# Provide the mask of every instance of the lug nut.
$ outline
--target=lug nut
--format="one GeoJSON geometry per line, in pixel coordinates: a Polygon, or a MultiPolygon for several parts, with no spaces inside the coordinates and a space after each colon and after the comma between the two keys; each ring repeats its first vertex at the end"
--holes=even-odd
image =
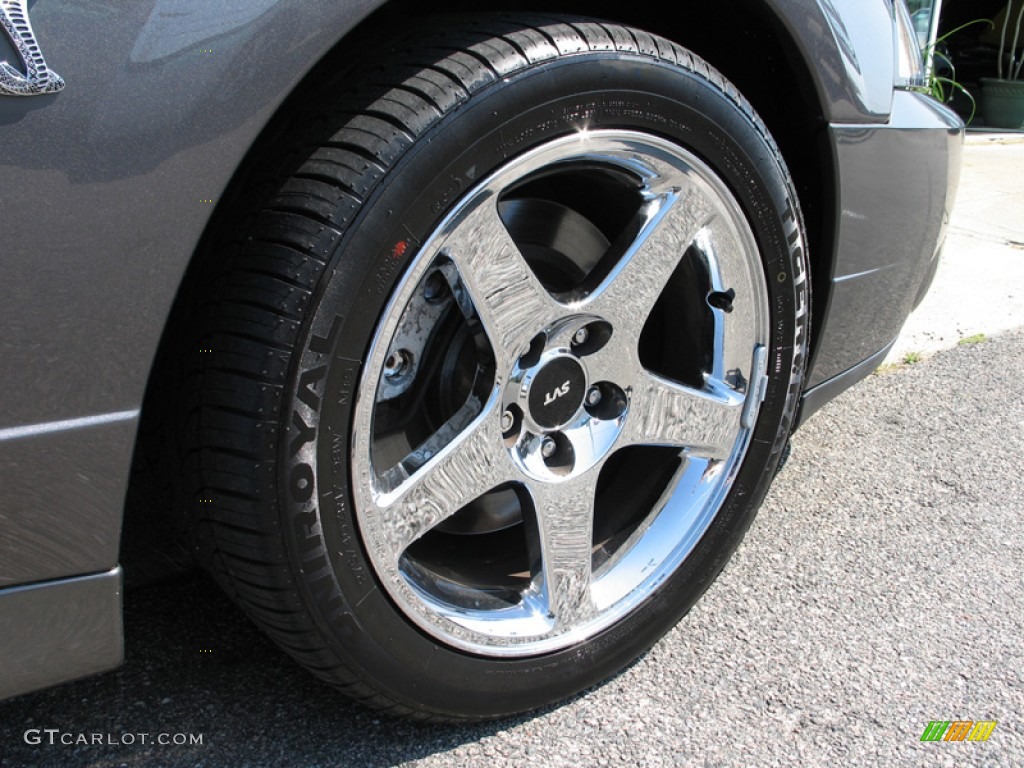
{"type": "Polygon", "coordinates": [[[423,291],[424,297],[429,303],[436,303],[440,301],[444,298],[448,284],[444,277],[440,271],[435,271],[426,280],[423,291]]]}
{"type": "Polygon", "coordinates": [[[601,402],[602,398],[601,390],[595,386],[588,391],[586,398],[586,403],[591,406],[596,406],[601,402]]]}
{"type": "Polygon", "coordinates": [[[541,453],[544,459],[551,458],[556,453],[557,445],[554,439],[550,435],[543,438],[541,445],[541,453]]]}
{"type": "Polygon", "coordinates": [[[406,349],[398,349],[390,352],[385,360],[383,371],[385,378],[392,379],[398,378],[404,374],[408,367],[411,355],[406,349]]]}
{"type": "Polygon", "coordinates": [[[507,433],[513,428],[515,419],[513,413],[509,410],[505,410],[501,417],[501,429],[503,433],[507,433]]]}
{"type": "Polygon", "coordinates": [[[573,337],[572,341],[574,345],[579,346],[585,344],[588,339],[589,335],[588,329],[584,327],[576,331],[573,337]]]}

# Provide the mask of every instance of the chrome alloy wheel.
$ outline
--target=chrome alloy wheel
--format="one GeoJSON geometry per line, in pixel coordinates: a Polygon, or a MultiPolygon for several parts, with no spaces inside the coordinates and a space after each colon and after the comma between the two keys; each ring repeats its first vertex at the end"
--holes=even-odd
{"type": "Polygon", "coordinates": [[[367,554],[385,591],[408,619],[443,644],[485,656],[526,656],[562,649],[594,635],[630,613],[677,569],[707,530],[724,501],[744,457],[767,382],[769,317],[762,263],[750,228],[731,191],[700,158],[654,135],[624,130],[595,130],[552,140],[511,161],[466,193],[422,246],[383,313],[364,366],[354,414],[351,465],[356,517],[367,554]]]}

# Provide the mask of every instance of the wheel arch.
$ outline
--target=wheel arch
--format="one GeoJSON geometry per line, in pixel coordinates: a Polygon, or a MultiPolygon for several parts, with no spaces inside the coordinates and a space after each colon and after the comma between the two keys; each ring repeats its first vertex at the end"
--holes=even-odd
{"type": "MultiPolygon", "coordinates": [[[[561,0],[546,7],[547,12],[585,15],[638,26],[688,47],[721,71],[755,107],[777,142],[795,181],[807,228],[814,314],[812,320],[809,353],[813,359],[816,338],[813,331],[826,306],[834,253],[835,223],[835,161],[827,131],[830,100],[827,87],[815,73],[790,29],[781,21],[780,6],[792,12],[792,0],[738,0],[727,8],[718,3],[687,3],[672,20],[656,10],[625,8],[608,0],[584,3],[573,0],[561,0]],[[737,56],[738,42],[743,55],[737,56]]],[[[373,39],[383,39],[396,24],[406,25],[418,9],[411,0],[393,0],[381,3],[359,23],[345,27],[281,102],[246,150],[208,219],[183,276],[158,345],[143,404],[140,436],[136,448],[136,464],[145,465],[145,434],[158,431],[169,397],[159,383],[166,380],[166,366],[174,364],[178,329],[191,310],[192,286],[202,278],[202,265],[212,257],[213,248],[244,207],[247,184],[277,138],[288,128],[290,112],[329,74],[358,67],[373,39]]],[[[431,5],[431,14],[468,11],[517,12],[525,7],[516,0],[492,0],[485,5],[454,0],[431,5]]],[[[127,531],[139,525],[126,518],[127,531]]],[[[124,550],[138,537],[126,537],[124,550]]],[[[146,473],[135,472],[132,483],[146,473]]]]}

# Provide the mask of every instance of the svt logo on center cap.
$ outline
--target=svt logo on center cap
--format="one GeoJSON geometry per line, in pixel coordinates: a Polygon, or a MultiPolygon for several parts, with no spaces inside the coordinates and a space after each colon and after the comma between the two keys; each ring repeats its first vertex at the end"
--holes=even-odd
{"type": "Polygon", "coordinates": [[[568,356],[561,356],[553,359],[541,368],[530,385],[528,400],[529,413],[533,421],[543,429],[554,429],[562,426],[574,417],[582,405],[586,381],[586,376],[582,367],[575,358],[568,356]]]}
{"type": "Polygon", "coordinates": [[[562,385],[551,392],[545,395],[544,401],[544,405],[548,406],[558,398],[569,394],[571,386],[571,382],[567,380],[562,385]]]}

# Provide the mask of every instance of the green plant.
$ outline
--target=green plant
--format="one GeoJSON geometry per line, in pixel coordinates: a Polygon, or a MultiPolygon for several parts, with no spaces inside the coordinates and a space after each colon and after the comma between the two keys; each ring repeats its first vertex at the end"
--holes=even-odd
{"type": "Polygon", "coordinates": [[[912,351],[904,355],[902,362],[906,365],[912,365],[917,363],[921,361],[922,357],[921,353],[912,351]]]}
{"type": "Polygon", "coordinates": [[[981,343],[987,340],[984,333],[978,333],[961,339],[958,343],[961,346],[966,346],[981,343]]]}
{"type": "Polygon", "coordinates": [[[971,103],[971,113],[966,122],[970,124],[975,116],[977,105],[974,97],[963,85],[956,80],[956,72],[954,64],[949,56],[938,50],[938,46],[957,33],[970,26],[981,23],[994,27],[994,23],[987,19],[975,19],[959,26],[937,38],[922,51],[927,63],[927,79],[924,91],[943,104],[950,102],[957,90],[963,93],[971,103]],[[937,59],[941,61],[946,69],[950,72],[950,76],[941,75],[937,74],[935,63],[937,59]]]}
{"type": "Polygon", "coordinates": [[[1014,8],[1013,0],[1008,1],[1003,21],[1000,39],[1000,45],[997,63],[998,69],[998,79],[1016,80],[1020,79],[1021,72],[1024,65],[1024,56],[1017,58],[1017,50],[1019,39],[1021,22],[1024,17],[1024,3],[1021,4],[1020,10],[1017,14],[1012,44],[1010,50],[1010,58],[1006,73],[1007,77],[1004,78],[1004,69],[1003,64],[1007,33],[1014,8]]]}

